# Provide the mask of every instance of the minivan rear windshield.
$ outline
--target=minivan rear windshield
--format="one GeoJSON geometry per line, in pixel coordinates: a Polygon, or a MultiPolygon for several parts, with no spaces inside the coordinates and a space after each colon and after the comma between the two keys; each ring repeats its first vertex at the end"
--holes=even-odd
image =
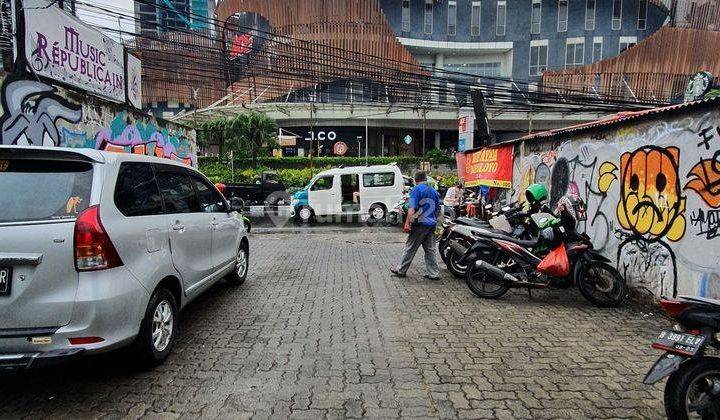
{"type": "Polygon", "coordinates": [[[92,177],[92,165],[86,162],[41,160],[9,159],[0,159],[0,223],[73,219],[80,212],[89,206],[92,177]]]}

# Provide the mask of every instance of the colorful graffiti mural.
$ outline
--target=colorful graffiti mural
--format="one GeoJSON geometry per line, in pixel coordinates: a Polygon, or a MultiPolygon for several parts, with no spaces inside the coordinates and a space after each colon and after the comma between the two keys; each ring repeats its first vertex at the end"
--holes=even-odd
{"type": "Polygon", "coordinates": [[[587,202],[588,218],[578,228],[593,237],[594,245],[615,262],[631,287],[654,296],[691,295],[720,298],[720,255],[717,250],[720,240],[720,110],[705,111],[671,117],[662,120],[623,125],[619,127],[566,139],[558,145],[547,142],[526,142],[526,153],[515,167],[514,179],[518,194],[530,182],[541,182],[550,189],[550,205],[569,192],[577,193],[587,202]]]}
{"type": "Polygon", "coordinates": [[[129,112],[118,106],[88,98],[85,104],[75,104],[63,96],[63,90],[37,80],[32,80],[31,76],[21,71],[5,78],[0,89],[2,109],[0,145],[35,145],[80,148],[92,148],[100,150],[148,155],[177,160],[196,167],[194,131],[169,123],[161,123],[152,117],[129,112]]]}

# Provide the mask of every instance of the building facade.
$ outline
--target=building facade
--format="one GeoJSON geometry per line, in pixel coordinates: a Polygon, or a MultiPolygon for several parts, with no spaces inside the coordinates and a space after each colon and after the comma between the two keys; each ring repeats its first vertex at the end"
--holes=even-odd
{"type": "Polygon", "coordinates": [[[660,4],[645,0],[379,0],[388,24],[401,42],[421,63],[442,69],[485,76],[501,76],[523,81],[538,80],[544,71],[575,67],[613,57],[657,31],[666,21],[668,10],[660,4]]]}
{"type": "Polygon", "coordinates": [[[154,36],[176,30],[210,30],[214,25],[210,22],[214,18],[215,8],[215,0],[155,0],[147,2],[135,2],[136,32],[144,36],[154,36]]]}

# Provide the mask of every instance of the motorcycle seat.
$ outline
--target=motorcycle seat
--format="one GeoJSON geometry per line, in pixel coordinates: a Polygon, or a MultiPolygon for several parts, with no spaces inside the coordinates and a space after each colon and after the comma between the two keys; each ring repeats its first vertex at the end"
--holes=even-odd
{"type": "Polygon", "coordinates": [[[512,236],[505,234],[500,234],[491,232],[485,236],[487,237],[502,240],[514,243],[527,248],[532,248],[538,245],[539,241],[539,238],[535,238],[530,240],[525,240],[516,238],[512,236]]]}
{"type": "Polygon", "coordinates": [[[488,222],[480,220],[470,218],[466,217],[460,217],[455,220],[456,225],[457,224],[464,225],[474,227],[479,227],[486,228],[490,226],[488,222]]]}

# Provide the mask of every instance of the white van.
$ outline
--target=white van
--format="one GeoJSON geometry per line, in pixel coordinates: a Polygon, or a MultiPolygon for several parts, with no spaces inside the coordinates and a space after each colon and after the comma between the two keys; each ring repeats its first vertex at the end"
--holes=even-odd
{"type": "Polygon", "coordinates": [[[394,164],[384,165],[338,168],[331,169],[317,174],[304,189],[295,194],[291,203],[293,217],[304,222],[312,220],[315,216],[352,215],[366,215],[375,221],[384,219],[389,209],[402,198],[404,182],[400,169],[394,164]]]}

